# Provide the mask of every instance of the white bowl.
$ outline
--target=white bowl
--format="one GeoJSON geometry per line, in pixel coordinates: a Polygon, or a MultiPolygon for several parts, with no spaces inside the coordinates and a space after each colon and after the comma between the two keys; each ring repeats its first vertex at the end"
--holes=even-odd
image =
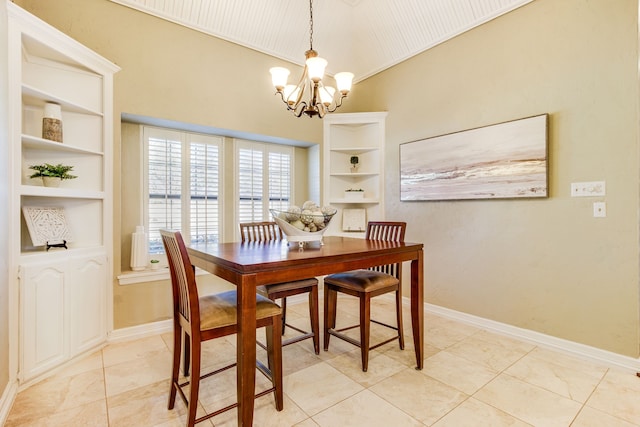
{"type": "Polygon", "coordinates": [[[307,242],[318,241],[322,242],[322,237],[328,227],[331,220],[337,211],[335,208],[331,213],[320,215],[311,215],[298,213],[294,213],[282,210],[270,209],[273,219],[278,225],[289,242],[298,242],[301,248],[307,242]],[[290,221],[301,220],[303,223],[312,222],[323,227],[323,228],[315,232],[305,231],[294,226],[283,218],[287,218],[290,221]]]}

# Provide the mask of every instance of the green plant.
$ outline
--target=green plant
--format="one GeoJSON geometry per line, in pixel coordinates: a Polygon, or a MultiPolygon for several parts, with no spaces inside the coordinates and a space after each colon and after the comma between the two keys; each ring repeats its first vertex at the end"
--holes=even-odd
{"type": "Polygon", "coordinates": [[[155,259],[152,259],[151,258],[150,263],[155,264],[159,263],[159,260],[155,259]]]}
{"type": "Polygon", "coordinates": [[[74,179],[78,177],[69,173],[69,172],[73,170],[73,166],[66,165],[60,164],[54,165],[47,163],[39,165],[33,165],[28,167],[36,172],[30,176],[30,178],[47,177],[57,177],[62,180],[69,179],[74,179]]]}

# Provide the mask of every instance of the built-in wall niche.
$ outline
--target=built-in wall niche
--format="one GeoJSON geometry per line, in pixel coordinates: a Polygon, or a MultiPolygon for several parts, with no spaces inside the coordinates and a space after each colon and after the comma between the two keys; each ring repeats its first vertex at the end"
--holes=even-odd
{"type": "MultiPolygon", "coordinates": [[[[54,199],[46,197],[30,197],[22,196],[22,207],[52,207],[64,209],[70,240],[67,244],[68,250],[81,252],[89,248],[98,248],[103,246],[103,227],[97,224],[103,224],[103,202],[99,200],[73,199],[54,199]]],[[[32,253],[40,253],[46,251],[46,247],[33,245],[23,212],[21,218],[21,252],[23,256],[32,253]]]]}
{"type": "MultiPolygon", "coordinates": [[[[104,165],[103,156],[99,154],[72,151],[68,150],[56,150],[55,145],[41,149],[37,148],[33,149],[27,147],[23,150],[22,163],[22,172],[21,181],[24,186],[43,186],[41,178],[29,178],[35,172],[29,166],[47,163],[54,165],[60,164],[73,166],[73,170],[68,173],[78,177],[74,179],[63,180],[60,188],[71,189],[94,192],[99,192],[104,191],[104,176],[103,171],[104,165]]],[[[59,144],[54,142],[50,144],[59,144]]],[[[24,190],[28,192],[29,188],[24,190]]]]}

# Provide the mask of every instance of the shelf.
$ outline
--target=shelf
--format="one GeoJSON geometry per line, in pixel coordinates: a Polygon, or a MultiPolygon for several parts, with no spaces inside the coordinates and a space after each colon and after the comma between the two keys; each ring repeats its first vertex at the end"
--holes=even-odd
{"type": "Polygon", "coordinates": [[[52,102],[60,104],[64,112],[65,111],[93,115],[101,117],[103,116],[102,112],[90,109],[58,97],[23,83],[22,88],[23,102],[28,105],[44,108],[45,102],[52,102]]]}
{"type": "Polygon", "coordinates": [[[357,155],[365,153],[379,150],[379,147],[375,147],[371,146],[373,147],[353,147],[335,148],[331,148],[330,151],[333,152],[349,154],[357,155]]]}
{"type": "Polygon", "coordinates": [[[72,248],[67,249],[53,248],[48,251],[46,251],[44,246],[32,251],[24,251],[20,253],[21,263],[31,262],[54,261],[63,261],[72,256],[80,256],[104,254],[105,250],[104,246],[96,246],[72,248]]]}
{"type": "Polygon", "coordinates": [[[362,177],[366,177],[377,176],[380,174],[376,172],[355,172],[357,173],[349,172],[340,172],[338,173],[331,173],[330,176],[343,177],[355,177],[353,178],[362,177]]]}
{"type": "Polygon", "coordinates": [[[29,149],[44,150],[66,152],[70,153],[91,154],[102,156],[104,153],[100,151],[89,150],[64,143],[49,140],[29,135],[23,134],[22,139],[23,147],[29,149]]]}
{"type": "Polygon", "coordinates": [[[334,199],[330,199],[329,202],[331,204],[377,204],[379,203],[379,199],[375,198],[365,198],[357,200],[342,198],[336,198],[334,199]]]}
{"type": "Polygon", "coordinates": [[[97,199],[105,199],[105,193],[101,191],[97,191],[77,189],[54,188],[50,187],[27,185],[21,185],[20,190],[20,195],[23,196],[42,197],[59,198],[97,199]]]}

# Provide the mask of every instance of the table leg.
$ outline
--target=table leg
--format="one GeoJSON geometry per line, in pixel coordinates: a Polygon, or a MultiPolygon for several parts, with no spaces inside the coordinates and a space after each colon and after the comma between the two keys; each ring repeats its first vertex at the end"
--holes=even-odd
{"type": "Polygon", "coordinates": [[[246,275],[241,277],[241,282],[237,287],[237,319],[238,323],[237,342],[237,388],[238,410],[238,426],[252,426],[254,409],[256,358],[256,279],[254,275],[246,275]]]}
{"type": "Polygon", "coordinates": [[[411,260],[411,311],[413,338],[416,356],[417,366],[416,370],[423,370],[424,348],[424,302],[423,259],[423,251],[419,250],[417,259],[411,260]]]}

